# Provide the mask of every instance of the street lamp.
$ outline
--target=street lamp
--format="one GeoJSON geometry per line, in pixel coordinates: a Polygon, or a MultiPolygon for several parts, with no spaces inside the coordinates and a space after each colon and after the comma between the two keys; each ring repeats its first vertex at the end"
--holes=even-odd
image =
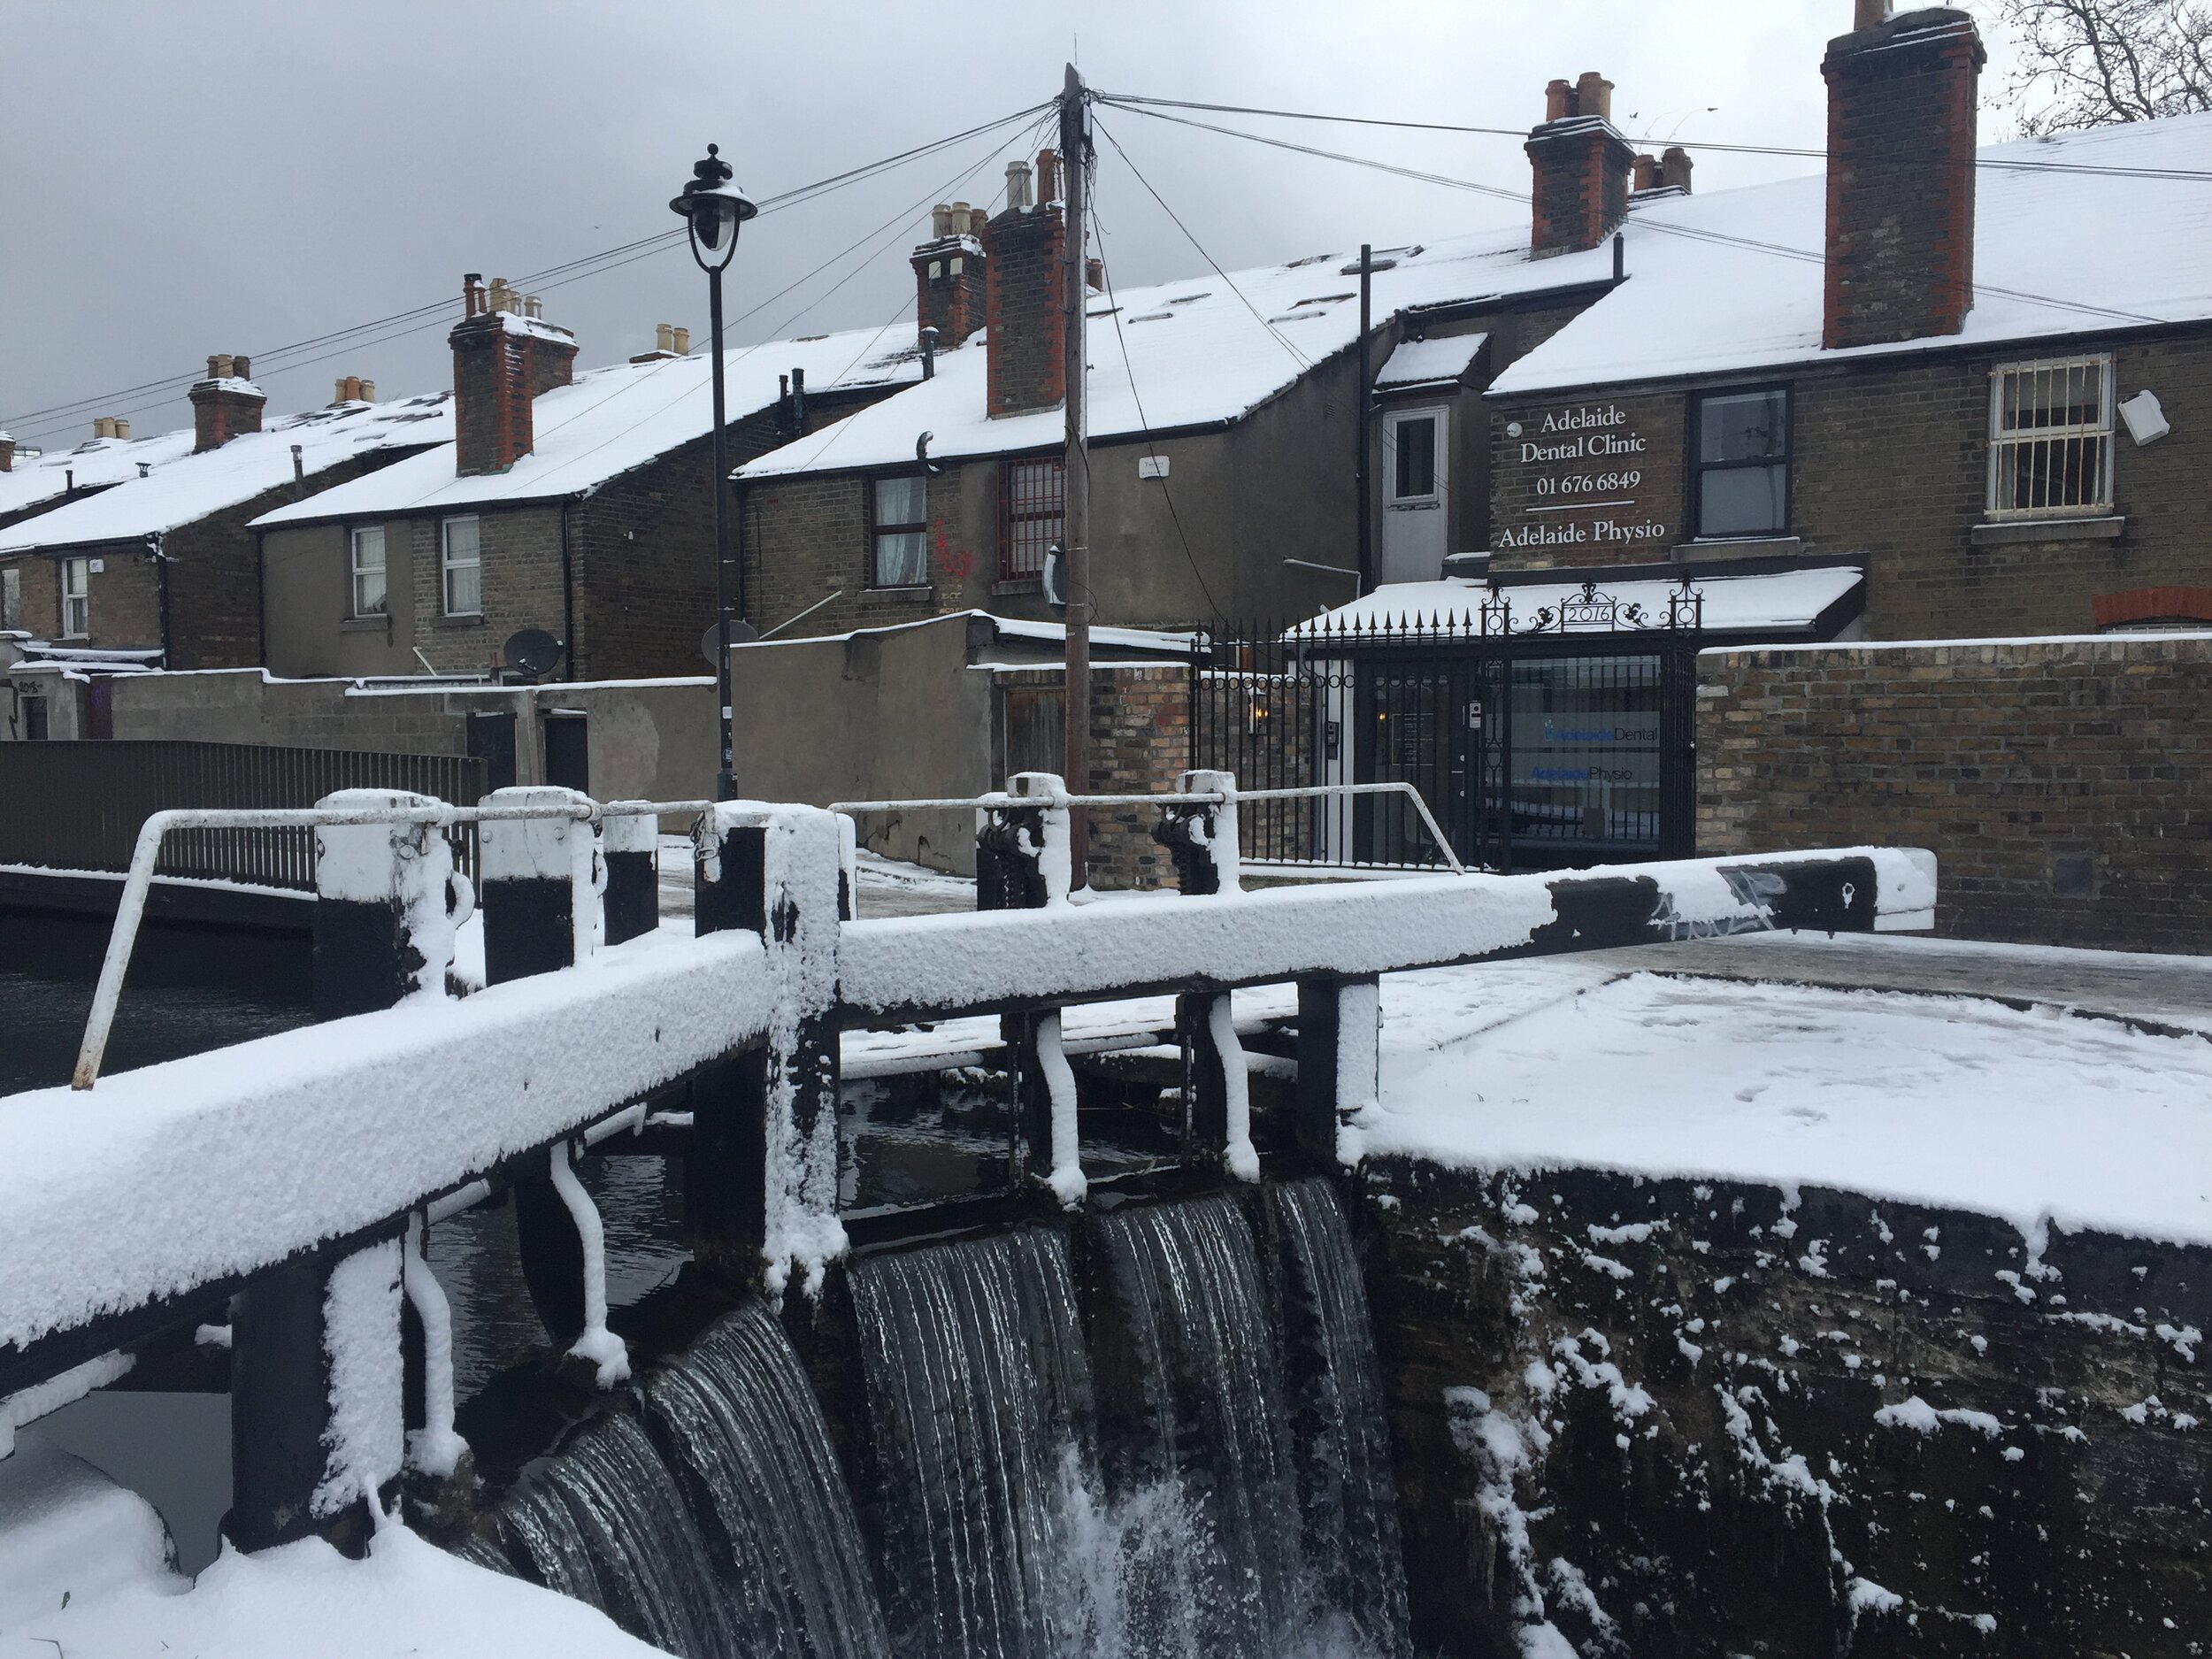
{"type": "Polygon", "coordinates": [[[741,223],[757,215],[757,205],[733,183],[733,169],[718,157],[718,146],[709,144],[706,157],[694,165],[694,175],[669,206],[686,219],[694,259],[709,276],[712,399],[711,466],[717,603],[717,674],[720,742],[717,799],[734,799],[732,693],[729,660],[732,597],[726,529],[726,500],[729,488],[726,440],[722,276],[733,257],[741,223]]]}

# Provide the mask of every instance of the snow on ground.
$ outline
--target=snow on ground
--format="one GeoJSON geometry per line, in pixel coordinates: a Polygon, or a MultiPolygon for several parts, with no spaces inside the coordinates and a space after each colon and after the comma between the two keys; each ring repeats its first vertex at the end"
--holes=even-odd
{"type": "Polygon", "coordinates": [[[1984,999],[1666,977],[1577,958],[1393,976],[1385,981],[1380,1104],[1356,1125],[1361,1148],[1479,1168],[1586,1167],[1828,1187],[2002,1217],[2034,1242],[2048,1224],[2172,1240],[2212,1242],[2212,1041],[2155,1034],[2050,1007],[2020,1010],[1984,999]]]}
{"type": "Polygon", "coordinates": [[[72,1597],[66,1608],[9,1617],[0,1627],[0,1659],[158,1659],[219,1655],[224,1659],[295,1659],[311,1654],[327,1659],[648,1659],[660,1652],[621,1632],[606,1616],[581,1602],[469,1564],[393,1523],[377,1534],[368,1560],[350,1563],[321,1540],[308,1540],[253,1557],[227,1552],[190,1586],[173,1575],[153,1571],[104,1593],[72,1597]]]}

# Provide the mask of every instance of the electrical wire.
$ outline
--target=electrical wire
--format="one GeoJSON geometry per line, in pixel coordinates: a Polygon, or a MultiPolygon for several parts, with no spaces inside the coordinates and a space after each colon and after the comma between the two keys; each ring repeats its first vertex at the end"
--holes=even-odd
{"type": "MultiPolygon", "coordinates": [[[[1525,204],[1531,201],[1529,195],[1502,187],[1415,170],[1347,153],[1320,150],[1261,134],[1169,115],[1148,108],[1132,108],[1133,112],[1264,145],[1345,163],[1421,181],[1525,204]]],[[[1805,262],[1824,264],[1824,253],[1659,219],[1646,212],[1632,221],[1640,229],[1805,262]]],[[[2104,317],[2137,324],[2162,324],[2172,319],[1984,283],[1975,283],[1972,292],[2085,315],[2104,317]]]]}
{"type": "Polygon", "coordinates": [[[1113,134],[1094,118],[1091,125],[1110,142],[1133,175],[1195,250],[1254,317],[1292,357],[1302,372],[1313,366],[1311,361],[1253,305],[1249,298],[1197,239],[1141,173],[1113,134]]]}
{"type": "MultiPolygon", "coordinates": [[[[761,200],[758,210],[763,216],[803,204],[1057,106],[1056,99],[1046,102],[761,200]]],[[[249,355],[257,364],[273,365],[265,371],[272,374],[307,366],[341,353],[334,350],[296,361],[280,360],[315,348],[346,342],[344,349],[360,349],[421,330],[405,326],[366,339],[361,337],[434,313],[426,327],[442,320],[451,303],[450,296],[249,355]]],[[[517,280],[517,286],[544,292],[682,245],[687,231],[681,226],[536,271],[517,280]]],[[[147,392],[182,388],[203,377],[188,372],[8,416],[6,423],[33,430],[30,422],[55,423],[117,400],[147,392]]]]}
{"type": "MultiPolygon", "coordinates": [[[[1168,108],[1390,128],[1527,139],[1530,129],[1353,116],[1100,92],[1092,94],[1096,102],[1142,111],[1168,108]]],[[[2200,182],[2212,181],[2212,170],[2124,166],[1977,157],[1974,165],[1999,171],[2039,172],[2200,182]]],[[[1826,151],[1823,149],[1638,136],[1624,141],[1639,146],[1678,146],[1687,150],[1826,160],[1826,151]]],[[[1927,165],[1942,165],[1942,157],[1931,156],[1927,165]]]]}

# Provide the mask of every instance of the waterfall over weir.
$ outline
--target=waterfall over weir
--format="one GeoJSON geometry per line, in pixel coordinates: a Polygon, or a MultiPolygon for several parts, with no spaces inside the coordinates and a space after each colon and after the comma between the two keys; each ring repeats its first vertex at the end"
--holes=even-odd
{"type": "Polygon", "coordinates": [[[621,1414],[600,1418],[524,1481],[502,1506],[498,1546],[475,1540],[463,1551],[474,1560],[526,1575],[605,1610],[628,1631],[685,1659],[887,1659],[889,1649],[860,1536],[823,1417],[783,1330],[764,1307],[729,1316],[644,1386],[642,1424],[621,1414]]]}

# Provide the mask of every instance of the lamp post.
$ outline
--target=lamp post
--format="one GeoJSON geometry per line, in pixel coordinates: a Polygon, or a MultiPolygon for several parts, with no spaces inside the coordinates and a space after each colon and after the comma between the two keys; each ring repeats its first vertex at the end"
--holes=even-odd
{"type": "Polygon", "coordinates": [[[729,660],[732,595],[726,526],[726,498],[729,490],[726,436],[722,277],[734,254],[741,225],[757,215],[757,206],[733,183],[733,169],[718,157],[718,146],[709,144],[706,157],[694,165],[694,176],[669,205],[687,221],[694,259],[709,276],[712,399],[711,464],[717,604],[717,680],[720,746],[716,798],[734,799],[732,693],[729,660]]]}

